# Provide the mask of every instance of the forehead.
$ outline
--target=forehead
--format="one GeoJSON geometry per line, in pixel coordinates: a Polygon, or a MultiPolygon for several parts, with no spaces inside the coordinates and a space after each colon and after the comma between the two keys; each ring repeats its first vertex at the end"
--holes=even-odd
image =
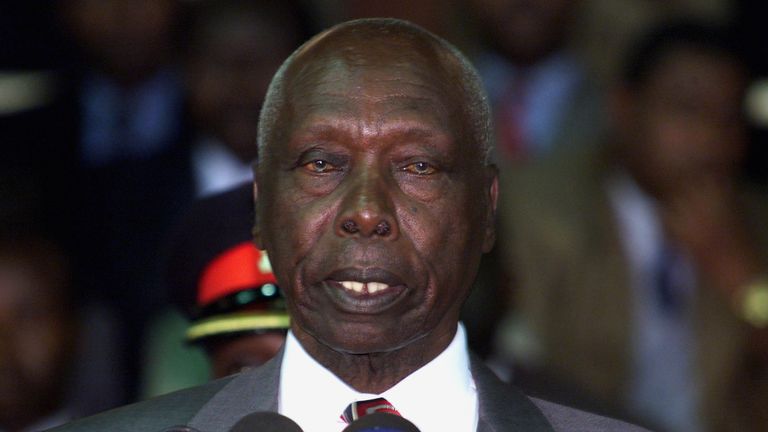
{"type": "Polygon", "coordinates": [[[386,118],[390,119],[409,118],[447,129],[449,125],[448,119],[458,110],[458,106],[451,101],[440,82],[430,82],[427,78],[427,71],[416,66],[407,64],[373,65],[350,64],[342,61],[331,60],[300,81],[294,88],[290,96],[290,105],[300,114],[326,114],[358,117],[362,120],[380,121],[386,118]]]}
{"type": "Polygon", "coordinates": [[[298,122],[292,122],[291,127],[295,129],[305,123],[321,119],[355,120],[380,125],[390,120],[402,120],[428,127],[441,129],[458,137],[464,133],[463,103],[453,75],[438,52],[426,43],[417,44],[410,41],[395,40],[384,40],[361,47],[356,42],[328,44],[297,60],[295,67],[286,76],[286,97],[285,106],[298,122]]]}

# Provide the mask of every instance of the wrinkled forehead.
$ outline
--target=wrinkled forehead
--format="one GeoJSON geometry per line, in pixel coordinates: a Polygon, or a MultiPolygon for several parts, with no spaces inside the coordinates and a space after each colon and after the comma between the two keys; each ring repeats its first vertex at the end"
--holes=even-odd
{"type": "Polygon", "coordinates": [[[360,79],[354,83],[363,89],[365,78],[389,77],[391,81],[406,80],[419,84],[430,89],[447,105],[454,104],[461,105],[460,97],[450,97],[460,94],[455,85],[460,83],[460,77],[454,60],[431,34],[406,27],[400,27],[384,30],[373,27],[352,27],[338,29],[320,35],[303,49],[287,74],[288,81],[295,87],[320,76],[333,79],[360,79]]]}
{"type": "Polygon", "coordinates": [[[330,33],[320,36],[308,44],[298,55],[285,75],[285,107],[289,111],[312,109],[315,100],[322,100],[325,108],[334,104],[340,114],[364,104],[373,104],[386,111],[389,106],[394,110],[409,110],[450,131],[456,138],[461,139],[467,132],[466,109],[458,69],[451,61],[455,62],[437,42],[424,35],[406,32],[370,34],[364,30],[354,29],[339,33],[330,33]]]}

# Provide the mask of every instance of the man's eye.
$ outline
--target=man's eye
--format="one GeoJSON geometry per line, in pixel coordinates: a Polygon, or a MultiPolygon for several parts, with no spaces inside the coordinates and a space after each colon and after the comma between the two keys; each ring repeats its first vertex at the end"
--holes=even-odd
{"type": "Polygon", "coordinates": [[[317,159],[319,160],[314,160],[310,162],[303,165],[304,168],[314,173],[322,173],[335,170],[336,168],[330,163],[324,160],[317,159]]]}
{"type": "Polygon", "coordinates": [[[416,162],[408,165],[403,168],[403,170],[409,173],[420,175],[429,175],[433,174],[437,171],[435,167],[426,162],[416,162]]]}

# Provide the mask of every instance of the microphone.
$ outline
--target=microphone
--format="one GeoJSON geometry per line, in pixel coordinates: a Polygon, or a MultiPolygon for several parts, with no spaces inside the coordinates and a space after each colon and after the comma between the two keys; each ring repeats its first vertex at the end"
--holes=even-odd
{"type": "Polygon", "coordinates": [[[199,430],[188,426],[182,425],[178,425],[176,426],[172,426],[162,430],[161,432],[200,432],[199,430]]]}
{"type": "Polygon", "coordinates": [[[412,422],[400,416],[380,412],[366,415],[353,422],[341,432],[421,432],[412,422]]]}
{"type": "Polygon", "coordinates": [[[230,432],[304,432],[297,423],[285,416],[274,412],[255,412],[240,419],[230,430],[230,432]]]}

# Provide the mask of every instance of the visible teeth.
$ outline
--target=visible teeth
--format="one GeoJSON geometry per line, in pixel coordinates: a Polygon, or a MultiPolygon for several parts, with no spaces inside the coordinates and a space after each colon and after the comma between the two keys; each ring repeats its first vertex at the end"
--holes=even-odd
{"type": "Polygon", "coordinates": [[[374,293],[384,289],[388,288],[388,285],[383,283],[373,282],[371,282],[367,284],[368,290],[370,293],[374,293]]]}
{"type": "Polygon", "coordinates": [[[369,293],[375,293],[379,291],[384,290],[390,286],[384,283],[374,282],[365,283],[354,281],[341,281],[340,283],[345,289],[354,291],[359,293],[363,292],[364,288],[369,293]]]}
{"type": "Polygon", "coordinates": [[[348,290],[352,290],[356,292],[362,292],[363,290],[364,284],[360,282],[352,281],[341,281],[342,286],[346,289],[348,290]]]}

